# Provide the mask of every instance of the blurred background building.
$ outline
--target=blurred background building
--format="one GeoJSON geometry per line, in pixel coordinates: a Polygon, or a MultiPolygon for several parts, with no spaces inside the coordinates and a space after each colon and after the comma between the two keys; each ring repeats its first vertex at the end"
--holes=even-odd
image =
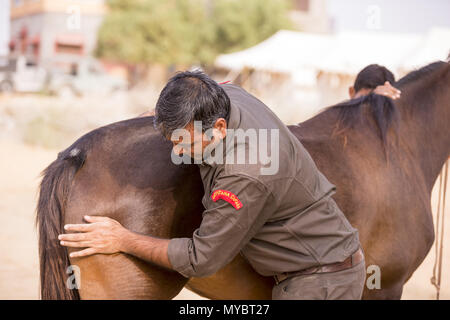
{"type": "Polygon", "coordinates": [[[433,27],[450,27],[450,1],[446,0],[431,0],[427,1],[419,0],[327,0],[327,7],[332,23],[332,28],[334,32],[350,31],[377,31],[403,33],[422,33],[433,27]]]}
{"type": "Polygon", "coordinates": [[[9,9],[9,1],[3,0],[1,1],[0,2],[0,57],[8,54],[8,46],[10,34],[9,28],[10,24],[9,9]]]}
{"type": "Polygon", "coordinates": [[[96,46],[97,34],[106,10],[104,0],[73,0],[69,1],[61,0],[10,0],[11,11],[10,15],[11,19],[9,48],[12,55],[25,55],[27,60],[46,67],[57,67],[69,69],[72,64],[87,56],[91,55],[96,46]]]}
{"type": "Polygon", "coordinates": [[[331,20],[328,14],[327,5],[327,0],[292,0],[291,5],[291,9],[289,13],[289,16],[293,23],[296,29],[306,32],[326,33],[331,31],[331,20]]]}

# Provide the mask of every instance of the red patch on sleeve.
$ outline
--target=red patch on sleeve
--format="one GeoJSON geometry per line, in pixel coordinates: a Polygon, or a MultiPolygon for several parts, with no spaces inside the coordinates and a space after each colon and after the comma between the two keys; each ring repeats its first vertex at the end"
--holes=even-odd
{"type": "Polygon", "coordinates": [[[220,85],[229,83],[231,81],[225,81],[223,82],[218,83],[220,84],[220,85]]]}
{"type": "Polygon", "coordinates": [[[220,199],[222,199],[228,202],[237,210],[239,210],[243,206],[241,202],[236,195],[229,191],[221,189],[217,189],[219,190],[214,191],[211,196],[211,199],[215,202],[220,199]]]}

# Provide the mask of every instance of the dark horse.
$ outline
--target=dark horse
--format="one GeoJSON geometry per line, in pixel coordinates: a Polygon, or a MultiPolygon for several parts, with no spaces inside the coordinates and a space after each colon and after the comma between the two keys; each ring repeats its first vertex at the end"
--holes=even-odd
{"type": "MultiPolygon", "coordinates": [[[[185,286],[203,296],[214,299],[270,299],[273,278],[259,276],[240,255],[211,277],[187,279],[175,272],[164,269],[125,254],[99,255],[78,259],[69,259],[67,249],[59,245],[57,238],[66,223],[81,223],[84,214],[110,216],[132,231],[163,238],[190,237],[201,221],[203,188],[196,165],[174,165],[170,160],[171,143],[165,140],[152,128],[153,117],[142,117],[119,122],[95,130],[82,137],[62,153],[43,173],[37,210],[41,283],[41,295],[43,299],[141,299],[172,299],[185,286]],[[66,286],[70,264],[79,267],[81,278],[79,290],[69,290],[66,286]]],[[[434,233],[430,199],[433,185],[450,152],[450,65],[445,62],[437,62],[409,74],[396,84],[402,91],[402,98],[395,103],[384,97],[373,94],[330,107],[308,120],[290,128],[310,153],[319,168],[337,188],[334,198],[349,220],[359,230],[367,266],[377,265],[381,272],[381,289],[365,289],[364,299],[400,299],[404,285],[427,255],[434,240],[434,233]]]]}

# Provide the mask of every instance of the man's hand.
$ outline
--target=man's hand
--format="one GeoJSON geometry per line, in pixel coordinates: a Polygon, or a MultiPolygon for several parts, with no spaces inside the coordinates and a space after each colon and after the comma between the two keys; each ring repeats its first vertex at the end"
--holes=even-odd
{"type": "Polygon", "coordinates": [[[377,86],[373,91],[376,94],[383,95],[388,97],[394,100],[400,98],[401,94],[401,91],[392,86],[389,81],[386,81],[384,85],[377,86]]]}
{"type": "Polygon", "coordinates": [[[76,248],[86,248],[83,250],[71,253],[69,257],[83,257],[95,254],[111,254],[121,252],[127,253],[141,259],[169,269],[173,269],[168,257],[168,249],[169,239],[163,239],[137,234],[128,230],[115,220],[107,217],[91,216],[84,217],[88,224],[70,224],[65,226],[65,230],[79,232],[79,233],[63,234],[59,235],[60,244],[64,246],[76,248]]]}
{"type": "Polygon", "coordinates": [[[71,253],[69,257],[82,257],[100,253],[107,254],[113,254],[121,251],[123,241],[129,232],[117,221],[107,217],[101,217],[97,216],[93,217],[85,216],[85,220],[91,223],[86,224],[69,224],[64,226],[65,230],[79,232],[81,233],[71,233],[59,235],[60,244],[64,246],[78,248],[87,248],[83,250],[71,253]]]}
{"type": "Polygon", "coordinates": [[[153,109],[148,111],[147,111],[139,115],[138,117],[143,117],[154,116],[155,114],[155,110],[153,109]]]}

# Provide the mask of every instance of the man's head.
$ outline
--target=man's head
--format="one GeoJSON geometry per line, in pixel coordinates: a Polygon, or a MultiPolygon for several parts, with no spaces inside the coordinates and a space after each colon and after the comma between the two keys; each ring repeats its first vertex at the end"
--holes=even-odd
{"type": "Polygon", "coordinates": [[[201,158],[204,150],[210,143],[216,144],[225,137],[226,133],[227,123],[230,110],[230,102],[229,98],[221,86],[205,74],[199,71],[187,71],[178,73],[170,79],[162,91],[156,105],[155,112],[155,126],[165,137],[173,142],[174,146],[174,152],[177,154],[186,154],[196,159],[201,158]],[[193,125],[195,121],[201,121],[201,129],[193,125]],[[187,136],[182,136],[178,133],[180,129],[184,129],[187,136]],[[205,134],[206,130],[212,133],[212,137],[207,137],[205,134]]]}
{"type": "Polygon", "coordinates": [[[383,86],[387,82],[391,83],[391,84],[395,82],[395,78],[392,72],[386,68],[377,64],[373,64],[366,67],[358,73],[355,82],[353,86],[349,88],[349,94],[351,99],[356,98],[368,94],[372,91],[379,86],[383,86]]]}

